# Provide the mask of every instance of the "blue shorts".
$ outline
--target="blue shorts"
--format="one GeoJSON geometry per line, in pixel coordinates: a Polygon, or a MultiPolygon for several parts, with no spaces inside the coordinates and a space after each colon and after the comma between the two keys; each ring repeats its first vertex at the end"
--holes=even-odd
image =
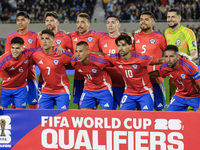
{"type": "Polygon", "coordinates": [[[74,84],[73,95],[73,99],[74,97],[73,103],[79,104],[81,96],[83,92],[84,84],[84,80],[74,80],[74,84]]]}
{"type": "Polygon", "coordinates": [[[38,102],[38,95],[37,80],[35,79],[31,80],[28,80],[28,88],[29,86],[28,92],[28,96],[27,103],[31,105],[39,103],[38,102]]]}
{"type": "Polygon", "coordinates": [[[12,103],[14,103],[16,107],[21,108],[26,108],[27,103],[28,87],[26,86],[21,88],[15,89],[3,89],[2,87],[1,94],[1,105],[2,107],[6,107],[12,103]]]}
{"type": "Polygon", "coordinates": [[[117,110],[118,108],[119,105],[120,107],[120,103],[123,96],[124,91],[124,87],[112,87],[113,92],[113,96],[114,100],[113,103],[113,110],[117,110]]]}
{"type": "Polygon", "coordinates": [[[39,104],[39,109],[54,109],[54,105],[58,106],[57,107],[57,109],[68,109],[69,104],[70,100],[70,95],[68,94],[63,94],[53,95],[41,93],[40,96],[38,104],[39,104]]]}
{"type": "Polygon", "coordinates": [[[139,104],[142,111],[152,111],[153,109],[153,100],[151,95],[149,94],[151,93],[146,93],[148,94],[138,95],[132,95],[124,94],[120,104],[120,110],[135,110],[137,105],[136,106],[137,102],[139,104]]]}
{"type": "Polygon", "coordinates": [[[157,83],[153,83],[152,86],[153,86],[154,98],[154,109],[156,110],[160,110],[165,108],[165,97],[164,92],[165,92],[164,88],[164,84],[162,82],[160,85],[157,83]]]}
{"type": "Polygon", "coordinates": [[[112,94],[108,89],[104,90],[96,91],[89,91],[84,89],[82,94],[81,97],[79,105],[79,108],[95,108],[96,106],[97,101],[99,101],[101,108],[102,109],[112,109],[113,105],[113,98],[112,94]]]}
{"type": "Polygon", "coordinates": [[[199,105],[200,97],[196,98],[182,98],[178,96],[174,95],[171,100],[166,110],[167,111],[187,111],[188,106],[191,106],[194,110],[195,112],[198,109],[199,105]]]}

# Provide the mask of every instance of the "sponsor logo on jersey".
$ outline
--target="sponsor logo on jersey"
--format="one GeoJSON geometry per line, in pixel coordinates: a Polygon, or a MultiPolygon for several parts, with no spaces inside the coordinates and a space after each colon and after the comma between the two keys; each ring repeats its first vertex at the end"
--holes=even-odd
{"type": "Polygon", "coordinates": [[[93,40],[93,38],[92,37],[88,37],[87,41],[88,39],[88,42],[92,42],[93,40]]]}
{"type": "Polygon", "coordinates": [[[108,47],[107,43],[106,45],[105,43],[104,47],[108,47]]]}
{"type": "Polygon", "coordinates": [[[197,47],[197,45],[196,41],[193,41],[192,43],[193,47],[197,47]]]}
{"type": "Polygon", "coordinates": [[[59,38],[57,41],[56,39],[56,44],[61,44],[62,42],[59,38]]]}
{"type": "Polygon", "coordinates": [[[140,42],[139,38],[136,42],[136,43],[140,43],[140,42]]]}
{"type": "Polygon", "coordinates": [[[123,68],[123,66],[121,65],[119,65],[118,68],[123,68]]]}
{"type": "Polygon", "coordinates": [[[163,107],[163,106],[160,102],[159,105],[156,107],[163,107]]]}
{"type": "Polygon", "coordinates": [[[66,106],[67,105],[65,105],[60,108],[62,109],[67,109],[66,106]]]}
{"type": "Polygon", "coordinates": [[[60,64],[59,63],[59,60],[56,59],[52,62],[56,65],[60,64]]]}
{"type": "Polygon", "coordinates": [[[151,44],[155,44],[155,39],[151,39],[150,42],[151,44]]]}
{"type": "Polygon", "coordinates": [[[138,67],[138,65],[134,64],[132,66],[133,69],[137,69],[138,67]]]}
{"type": "Polygon", "coordinates": [[[79,72],[83,72],[80,68],[78,71],[79,72]]]}
{"type": "Polygon", "coordinates": [[[11,70],[15,70],[15,68],[13,67],[11,68],[9,69],[11,70]]]}
{"type": "Polygon", "coordinates": [[[174,77],[170,74],[169,77],[172,78],[174,77]]]}
{"type": "Polygon", "coordinates": [[[186,75],[185,74],[181,74],[181,78],[184,79],[186,78],[186,75]]]}
{"type": "Polygon", "coordinates": [[[97,73],[97,69],[92,69],[93,74],[94,73],[97,73]]]}
{"type": "Polygon", "coordinates": [[[43,61],[41,59],[38,64],[43,64],[43,61]]]}
{"type": "Polygon", "coordinates": [[[28,43],[31,44],[33,43],[33,40],[32,39],[28,39],[28,43]]]}
{"type": "Polygon", "coordinates": [[[103,106],[105,107],[109,107],[109,104],[107,103],[103,106]]]}
{"type": "Polygon", "coordinates": [[[76,38],[72,41],[78,41],[78,39],[76,38]]]}
{"type": "Polygon", "coordinates": [[[180,45],[181,44],[181,40],[178,39],[176,42],[176,45],[180,45]]]}
{"type": "Polygon", "coordinates": [[[27,64],[28,62],[28,60],[26,60],[25,59],[24,64],[27,64]]]}
{"type": "Polygon", "coordinates": [[[148,106],[146,105],[142,108],[144,109],[148,109],[148,106]]]}

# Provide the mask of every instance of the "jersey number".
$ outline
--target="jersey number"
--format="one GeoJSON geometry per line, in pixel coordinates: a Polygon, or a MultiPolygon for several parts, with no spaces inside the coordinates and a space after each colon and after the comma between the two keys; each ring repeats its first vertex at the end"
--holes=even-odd
{"type": "Polygon", "coordinates": [[[109,54],[115,54],[116,52],[116,50],[114,49],[110,49],[109,52],[109,54]]]}
{"type": "Polygon", "coordinates": [[[125,70],[126,77],[128,78],[132,78],[133,76],[132,70],[125,70]]]}
{"type": "Polygon", "coordinates": [[[142,47],[143,51],[140,53],[144,54],[146,51],[146,45],[142,45],[142,47]]]}
{"type": "Polygon", "coordinates": [[[92,78],[91,74],[86,74],[87,78],[90,80],[92,80],[92,78]]]}
{"type": "Polygon", "coordinates": [[[46,67],[46,68],[48,71],[48,75],[50,75],[50,67],[46,67]]]}

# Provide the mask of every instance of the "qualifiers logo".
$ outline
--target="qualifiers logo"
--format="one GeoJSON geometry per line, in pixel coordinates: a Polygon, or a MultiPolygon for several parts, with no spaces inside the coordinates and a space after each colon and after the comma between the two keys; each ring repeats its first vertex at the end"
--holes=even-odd
{"type": "Polygon", "coordinates": [[[93,40],[93,38],[92,37],[88,37],[87,41],[88,39],[88,42],[92,42],[93,40]]]}
{"type": "Polygon", "coordinates": [[[132,66],[133,69],[137,69],[138,67],[138,65],[134,64],[132,66]]]}
{"type": "Polygon", "coordinates": [[[59,38],[57,41],[56,39],[56,44],[61,44],[62,42],[59,38]]]}
{"type": "Polygon", "coordinates": [[[196,41],[193,41],[192,43],[193,47],[197,47],[197,45],[196,41]]]}
{"type": "Polygon", "coordinates": [[[0,149],[4,147],[9,148],[11,148],[11,131],[10,133],[11,127],[11,119],[10,117],[6,115],[2,115],[1,117],[0,115],[0,130],[1,128],[0,133],[0,149]]]}
{"type": "Polygon", "coordinates": [[[28,62],[28,60],[26,60],[25,59],[24,64],[27,64],[28,62]]]}
{"type": "Polygon", "coordinates": [[[56,65],[60,64],[59,63],[59,60],[56,59],[52,62],[56,65]]]}
{"type": "Polygon", "coordinates": [[[186,78],[186,75],[185,74],[181,74],[181,78],[184,79],[186,78]]]}
{"type": "Polygon", "coordinates": [[[97,69],[92,69],[93,74],[94,73],[97,73],[97,69]]]}
{"type": "Polygon", "coordinates": [[[151,44],[155,44],[156,40],[155,42],[155,39],[151,39],[150,42],[151,44]]]}
{"type": "Polygon", "coordinates": [[[180,45],[181,44],[181,40],[179,38],[176,42],[176,45],[180,45]]]}
{"type": "Polygon", "coordinates": [[[28,43],[31,44],[33,43],[33,40],[32,39],[28,39],[28,43]]]}

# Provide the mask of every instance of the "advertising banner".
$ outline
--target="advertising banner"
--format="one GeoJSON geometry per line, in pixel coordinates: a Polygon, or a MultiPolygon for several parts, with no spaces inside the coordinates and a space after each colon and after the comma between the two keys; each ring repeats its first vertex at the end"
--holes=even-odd
{"type": "Polygon", "coordinates": [[[5,110],[0,112],[0,150],[6,149],[19,150],[54,150],[52,149],[83,150],[197,150],[200,146],[200,113],[194,112],[152,112],[138,111],[90,110],[14,110],[5,110]]]}

